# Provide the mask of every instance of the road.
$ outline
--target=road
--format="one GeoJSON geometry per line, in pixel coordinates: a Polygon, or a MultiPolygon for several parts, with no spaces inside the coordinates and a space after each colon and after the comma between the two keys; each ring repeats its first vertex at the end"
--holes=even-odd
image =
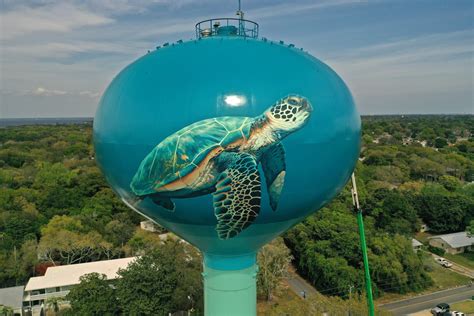
{"type": "Polygon", "coordinates": [[[290,272],[290,276],[287,281],[292,290],[297,294],[302,297],[303,296],[302,292],[304,291],[306,295],[306,296],[314,294],[318,293],[317,292],[314,287],[313,288],[310,284],[297,274],[293,272],[290,272]]]}
{"type": "Polygon", "coordinates": [[[396,316],[401,315],[405,315],[433,308],[435,306],[439,303],[445,302],[446,303],[452,303],[469,299],[474,295],[474,286],[470,287],[466,286],[445,290],[400,301],[381,305],[378,307],[392,312],[396,316]]]}

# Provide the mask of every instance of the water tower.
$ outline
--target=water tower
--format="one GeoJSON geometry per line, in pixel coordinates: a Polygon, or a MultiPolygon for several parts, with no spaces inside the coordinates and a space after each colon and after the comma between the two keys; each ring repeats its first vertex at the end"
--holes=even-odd
{"type": "Polygon", "coordinates": [[[103,95],[94,120],[94,138],[97,160],[107,180],[124,202],[135,211],[172,231],[202,251],[206,315],[256,315],[256,254],[261,247],[326,204],[339,193],[351,176],[359,154],[361,122],[350,92],[344,82],[330,67],[295,45],[259,37],[259,24],[245,19],[239,9],[239,18],[217,18],[196,23],[196,39],[162,44],[124,68],[112,81],[103,95]]]}

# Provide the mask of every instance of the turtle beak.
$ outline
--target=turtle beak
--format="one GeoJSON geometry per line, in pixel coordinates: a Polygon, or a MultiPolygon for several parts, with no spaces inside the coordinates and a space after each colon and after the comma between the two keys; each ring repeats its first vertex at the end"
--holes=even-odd
{"type": "Polygon", "coordinates": [[[307,99],[303,98],[301,102],[302,109],[308,112],[312,112],[313,110],[313,109],[311,105],[307,99]]]}

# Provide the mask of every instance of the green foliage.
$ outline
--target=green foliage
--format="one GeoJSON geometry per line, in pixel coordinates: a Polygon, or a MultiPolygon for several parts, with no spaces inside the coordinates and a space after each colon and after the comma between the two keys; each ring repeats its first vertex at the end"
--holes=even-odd
{"type": "Polygon", "coordinates": [[[182,310],[203,310],[203,303],[201,275],[201,258],[198,252],[192,247],[177,241],[171,240],[148,253],[139,257],[126,268],[119,271],[119,278],[113,281],[107,280],[105,275],[94,273],[81,277],[81,282],[71,290],[66,299],[70,301],[72,309],[70,314],[75,315],[166,315],[182,310]]]}
{"type": "Polygon", "coordinates": [[[405,194],[397,190],[377,189],[367,201],[364,208],[366,212],[376,220],[376,227],[383,229],[388,232],[394,234],[398,233],[403,235],[410,236],[416,232],[419,228],[419,222],[416,211],[410,203],[405,194]]]}
{"type": "MultiPolygon", "coordinates": [[[[412,251],[410,240],[423,221],[436,233],[463,231],[474,218],[474,186],[467,183],[474,178],[474,167],[473,116],[386,116],[363,118],[363,146],[356,172],[361,203],[364,210],[372,277],[374,281],[376,296],[386,292],[420,291],[432,283],[419,256],[412,251]]],[[[347,189],[328,206],[295,227],[285,235],[285,241],[292,251],[298,270],[324,294],[333,294],[346,297],[348,286],[354,285],[360,292],[363,288],[363,278],[355,214],[350,214],[350,201],[347,189]]]]}
{"type": "Polygon", "coordinates": [[[14,314],[14,309],[11,307],[3,305],[0,304],[0,315],[3,316],[13,316],[14,314]]]}
{"type": "Polygon", "coordinates": [[[66,298],[70,303],[74,315],[118,315],[120,310],[117,298],[111,282],[107,280],[106,275],[95,273],[91,273],[80,277],[80,284],[73,287],[66,297],[66,298]]]}
{"type": "Polygon", "coordinates": [[[445,254],[445,250],[441,248],[436,247],[429,245],[428,246],[428,251],[429,251],[439,256],[443,256],[445,254]]]}
{"type": "Polygon", "coordinates": [[[469,224],[466,229],[467,232],[469,236],[474,236],[474,220],[471,220],[469,224]]]}
{"type": "Polygon", "coordinates": [[[273,293],[277,290],[281,283],[281,280],[287,276],[292,257],[289,250],[283,242],[282,238],[279,237],[261,248],[259,252],[257,258],[259,268],[257,280],[257,286],[260,296],[263,296],[268,301],[272,300],[273,293]]]}
{"type": "Polygon", "coordinates": [[[60,262],[64,264],[69,264],[98,260],[104,256],[109,260],[111,256],[110,254],[112,247],[97,231],[91,230],[86,226],[83,225],[80,219],[64,215],[53,217],[49,223],[41,229],[42,237],[39,246],[39,250],[41,254],[52,262],[60,262]]]}
{"type": "Polygon", "coordinates": [[[414,205],[419,215],[430,228],[433,233],[446,233],[463,231],[471,219],[474,218],[474,199],[466,195],[455,192],[453,193],[446,190],[442,187],[439,187],[435,186],[426,186],[424,190],[419,194],[414,196],[414,205]]]}
{"type": "MultiPolygon", "coordinates": [[[[360,291],[364,289],[362,263],[357,226],[355,215],[344,209],[342,204],[334,203],[330,208],[326,208],[307,219],[286,234],[285,239],[293,253],[296,260],[298,270],[324,294],[342,296],[347,298],[349,286],[353,286],[360,291]]],[[[369,216],[365,218],[369,252],[369,258],[375,294],[380,295],[384,292],[396,292],[419,291],[431,285],[431,281],[423,269],[422,262],[413,251],[410,240],[400,235],[390,235],[374,227],[374,219],[369,216]]]]}
{"type": "MultiPolygon", "coordinates": [[[[39,240],[41,259],[62,263],[83,262],[124,256],[126,251],[125,247],[141,217],[137,214],[132,213],[108,187],[100,171],[92,158],[94,154],[91,142],[91,125],[31,126],[0,128],[0,264],[9,268],[0,270],[0,287],[24,283],[34,270],[32,266],[38,261],[26,256],[20,255],[22,247],[31,247],[32,240],[39,240]],[[80,226],[59,225],[55,222],[48,224],[56,216],[62,218],[63,214],[75,222],[79,222],[80,226]],[[48,225],[58,230],[48,229],[48,225]]],[[[38,252],[35,247],[31,256],[37,258],[38,252]]]]}
{"type": "Polygon", "coordinates": [[[123,312],[128,315],[148,315],[152,314],[161,315],[165,315],[174,310],[174,296],[175,290],[178,286],[181,279],[185,277],[183,271],[178,266],[180,262],[175,259],[175,254],[181,252],[178,248],[180,247],[179,243],[168,243],[144,256],[138,258],[135,262],[131,263],[127,269],[119,271],[120,278],[117,283],[117,296],[123,308],[123,312]]]}
{"type": "MultiPolygon", "coordinates": [[[[90,124],[82,125],[35,126],[11,127],[0,129],[0,267],[0,286],[24,284],[32,272],[40,254],[42,259],[62,263],[83,262],[134,255],[147,255],[164,244],[157,235],[136,228],[142,217],[128,209],[107,185],[93,158],[94,154],[91,140],[92,130],[90,124]]],[[[468,183],[474,180],[474,116],[384,116],[363,118],[363,146],[356,172],[361,203],[364,209],[369,253],[376,293],[418,290],[430,283],[417,255],[411,251],[409,240],[417,229],[421,220],[437,232],[451,232],[472,229],[474,217],[474,185],[468,183]]],[[[347,187],[333,203],[286,234],[285,242],[290,247],[298,270],[326,294],[348,297],[348,285],[354,285],[357,292],[363,289],[362,267],[355,216],[349,212],[351,200],[347,187]]],[[[179,278],[171,310],[184,309],[202,304],[201,282],[199,260],[188,261],[176,256],[174,264],[182,262],[187,264],[176,267],[178,275],[189,275],[189,278],[179,278]]]]}
{"type": "Polygon", "coordinates": [[[60,297],[50,297],[45,300],[46,305],[47,309],[48,309],[54,312],[54,315],[57,315],[58,311],[59,312],[61,304],[62,303],[64,302],[64,298],[60,297]]]}

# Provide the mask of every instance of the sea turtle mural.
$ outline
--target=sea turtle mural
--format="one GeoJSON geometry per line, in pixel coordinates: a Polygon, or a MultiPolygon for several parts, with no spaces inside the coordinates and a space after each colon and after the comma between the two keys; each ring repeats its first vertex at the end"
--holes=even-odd
{"type": "Polygon", "coordinates": [[[140,200],[149,197],[152,201],[170,211],[174,211],[175,205],[171,198],[185,198],[209,194],[213,194],[213,203],[217,224],[216,228],[219,238],[226,239],[234,237],[251,224],[259,214],[261,198],[261,180],[258,168],[260,162],[265,178],[271,207],[275,212],[283,188],[286,169],[284,148],[280,140],[301,128],[307,123],[312,111],[312,106],[305,97],[290,95],[278,101],[258,117],[221,117],[206,119],[187,126],[166,138],[153,149],[142,161],[130,185],[133,192],[140,200]]]}

